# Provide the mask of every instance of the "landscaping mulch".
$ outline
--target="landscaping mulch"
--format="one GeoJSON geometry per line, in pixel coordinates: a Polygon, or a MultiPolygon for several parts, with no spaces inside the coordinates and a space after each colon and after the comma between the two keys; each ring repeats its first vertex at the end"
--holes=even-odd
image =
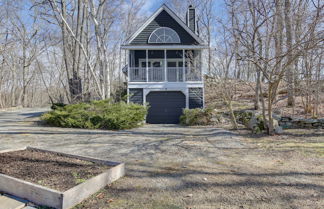
{"type": "Polygon", "coordinates": [[[109,166],[94,163],[87,161],[77,159],[59,155],[60,154],[49,153],[31,150],[24,150],[20,151],[16,151],[4,153],[0,153],[0,173],[44,186],[64,192],[65,191],[85,181],[90,178],[95,176],[109,169],[109,166]]]}

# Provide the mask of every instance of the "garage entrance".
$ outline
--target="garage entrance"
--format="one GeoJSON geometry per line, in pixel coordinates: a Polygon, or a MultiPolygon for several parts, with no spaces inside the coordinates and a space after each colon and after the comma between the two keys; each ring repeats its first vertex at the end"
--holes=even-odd
{"type": "Polygon", "coordinates": [[[149,107],[147,118],[147,123],[156,124],[175,124],[179,123],[179,118],[182,114],[183,108],[187,107],[186,106],[186,101],[185,96],[182,92],[178,91],[153,91],[155,92],[150,92],[146,97],[146,102],[149,103],[150,109],[149,107]]]}

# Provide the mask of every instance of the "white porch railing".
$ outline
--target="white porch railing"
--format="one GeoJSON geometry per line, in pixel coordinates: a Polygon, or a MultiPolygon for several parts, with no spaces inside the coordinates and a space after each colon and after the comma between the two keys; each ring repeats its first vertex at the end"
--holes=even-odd
{"type": "Polygon", "coordinates": [[[170,67],[166,68],[166,72],[165,73],[165,68],[161,67],[151,67],[147,68],[143,67],[130,67],[129,70],[129,82],[174,82],[195,81],[200,81],[202,80],[201,75],[201,71],[197,72],[194,70],[187,67],[186,68],[180,67],[170,67]]]}

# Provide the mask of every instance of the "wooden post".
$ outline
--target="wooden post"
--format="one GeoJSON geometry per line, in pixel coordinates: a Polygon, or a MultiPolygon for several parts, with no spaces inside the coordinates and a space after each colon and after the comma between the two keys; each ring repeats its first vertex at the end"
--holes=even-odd
{"type": "Polygon", "coordinates": [[[148,72],[148,49],[146,49],[146,81],[147,83],[149,79],[148,78],[149,73],[148,72]]]}
{"type": "Polygon", "coordinates": [[[164,49],[164,73],[165,79],[164,79],[166,83],[167,81],[167,51],[168,50],[164,49]]]}
{"type": "Polygon", "coordinates": [[[201,81],[203,81],[203,76],[202,69],[203,71],[202,66],[202,50],[199,50],[199,60],[200,58],[199,63],[199,70],[201,78],[201,81]]]}
{"type": "Polygon", "coordinates": [[[183,48],[182,52],[183,60],[183,70],[182,68],[183,74],[183,82],[187,81],[186,80],[185,71],[185,51],[183,48]]]}
{"type": "MultiPolygon", "coordinates": [[[[127,76],[127,80],[129,85],[130,80],[130,72],[131,68],[130,70],[131,63],[130,65],[131,59],[131,50],[127,50],[128,54],[128,63],[127,76]]],[[[127,87],[127,95],[129,95],[129,90],[128,86],[129,86],[128,84],[127,87]]],[[[127,103],[129,103],[129,96],[127,96],[127,103]]]]}

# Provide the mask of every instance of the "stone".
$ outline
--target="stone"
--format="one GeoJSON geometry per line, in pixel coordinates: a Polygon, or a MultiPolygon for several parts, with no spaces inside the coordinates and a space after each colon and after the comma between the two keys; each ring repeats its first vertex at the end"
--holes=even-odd
{"type": "Polygon", "coordinates": [[[315,119],[304,119],[304,121],[303,119],[304,123],[310,124],[311,123],[315,123],[318,121],[315,119]]]}
{"type": "Polygon", "coordinates": [[[21,209],[25,207],[26,205],[26,203],[4,195],[2,196],[0,196],[0,203],[1,209],[21,209]]]}
{"type": "Polygon", "coordinates": [[[257,126],[257,122],[258,122],[256,117],[252,117],[249,121],[247,125],[247,129],[248,127],[251,131],[252,130],[257,126]]]}
{"type": "Polygon", "coordinates": [[[283,132],[283,128],[281,126],[277,126],[275,129],[275,133],[278,134],[282,134],[283,132]]]}
{"type": "Polygon", "coordinates": [[[283,121],[281,116],[277,114],[273,114],[273,118],[279,121],[283,121]]]}
{"type": "MultiPolygon", "coordinates": [[[[284,116],[286,117],[281,117],[281,119],[279,120],[286,122],[293,120],[291,119],[293,118],[289,117],[284,116]]],[[[275,117],[274,116],[274,118],[275,118],[275,117]]]]}
{"type": "Polygon", "coordinates": [[[274,119],[273,120],[273,127],[275,130],[277,126],[278,128],[279,124],[278,120],[274,119]]]}
{"type": "Polygon", "coordinates": [[[317,122],[316,122],[312,124],[314,127],[320,127],[321,125],[321,123],[317,122]]]}
{"type": "Polygon", "coordinates": [[[323,124],[324,124],[324,118],[320,118],[322,119],[318,119],[318,123],[319,122],[323,124]]]}

